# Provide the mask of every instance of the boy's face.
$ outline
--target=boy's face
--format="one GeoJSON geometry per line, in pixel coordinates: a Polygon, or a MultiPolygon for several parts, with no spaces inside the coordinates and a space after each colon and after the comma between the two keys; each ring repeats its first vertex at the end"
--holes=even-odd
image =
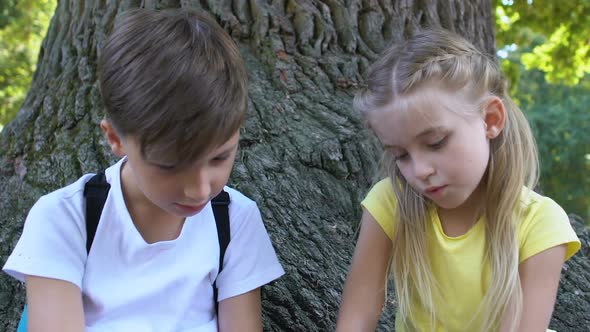
{"type": "Polygon", "coordinates": [[[426,88],[417,95],[409,97],[392,107],[370,113],[369,118],[370,124],[387,151],[395,157],[397,166],[404,177],[413,188],[434,202],[439,208],[452,209],[462,206],[467,202],[479,201],[471,195],[479,188],[488,165],[490,149],[489,139],[494,138],[499,132],[493,117],[488,117],[487,110],[479,112],[465,96],[434,88],[426,88]]]}
{"type": "Polygon", "coordinates": [[[210,200],[220,193],[227,182],[231,172],[237,151],[239,139],[239,130],[234,133],[229,140],[217,146],[200,159],[181,168],[168,164],[163,160],[158,160],[157,156],[143,156],[139,145],[136,139],[129,137],[113,142],[103,124],[101,124],[106,133],[113,150],[119,156],[127,155],[127,160],[122,172],[122,178],[126,199],[132,200],[131,204],[152,208],[157,207],[160,211],[155,212],[166,212],[175,216],[184,218],[194,215],[201,211],[210,200]]]}

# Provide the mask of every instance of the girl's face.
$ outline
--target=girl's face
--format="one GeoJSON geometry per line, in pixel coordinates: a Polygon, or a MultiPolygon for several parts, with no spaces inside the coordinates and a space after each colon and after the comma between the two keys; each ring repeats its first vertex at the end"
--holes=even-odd
{"type": "MultiPolygon", "coordinates": [[[[492,127],[498,129],[495,125],[488,126],[490,121],[485,109],[478,112],[478,106],[461,93],[452,93],[434,86],[428,86],[411,95],[398,100],[392,105],[370,113],[368,121],[387,152],[394,156],[397,166],[406,180],[415,190],[431,200],[441,209],[454,209],[462,206],[467,202],[474,205],[479,203],[469,199],[476,190],[483,188],[482,179],[488,165],[490,150],[489,139],[498,135],[491,135],[492,127]]],[[[502,103],[498,101],[490,107],[502,103]]]]}

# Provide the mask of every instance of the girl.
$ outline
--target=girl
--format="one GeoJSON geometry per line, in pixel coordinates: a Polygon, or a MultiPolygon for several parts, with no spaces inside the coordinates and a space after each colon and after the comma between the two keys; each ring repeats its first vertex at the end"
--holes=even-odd
{"type": "Polygon", "coordinates": [[[526,119],[507,94],[506,83],[494,59],[478,50],[465,39],[446,31],[424,31],[398,47],[391,48],[369,69],[366,90],[359,93],[353,103],[361,112],[385,149],[383,162],[387,177],[375,185],[364,200],[360,234],[345,287],[336,331],[374,331],[384,304],[388,271],[393,273],[397,300],[396,331],[543,331],[549,326],[562,266],[581,246],[565,212],[552,200],[534,192],[538,164],[534,139],[526,119]]]}

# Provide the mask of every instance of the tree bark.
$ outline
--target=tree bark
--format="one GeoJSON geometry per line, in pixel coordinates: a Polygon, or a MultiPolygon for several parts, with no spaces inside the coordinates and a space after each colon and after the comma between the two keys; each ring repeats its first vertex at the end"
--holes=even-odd
{"type": "MultiPolygon", "coordinates": [[[[208,0],[62,0],[59,4],[42,47],[38,67],[29,94],[16,119],[6,126],[0,138],[0,263],[4,263],[19,237],[27,211],[41,195],[73,182],[82,174],[106,167],[115,161],[102,137],[98,124],[103,114],[96,78],[96,60],[102,44],[118,13],[140,6],[149,8],[194,7],[207,11],[229,32],[239,46],[247,64],[250,78],[249,116],[243,130],[239,154],[229,183],[258,202],[271,237],[287,273],[282,279],[263,289],[264,331],[328,331],[334,329],[341,291],[353,251],[360,212],[359,203],[376,177],[380,148],[364,127],[362,119],[351,109],[351,100],[362,79],[364,71],[386,45],[399,42],[421,27],[440,26],[461,33],[487,52],[494,52],[494,10],[489,0],[403,0],[390,2],[381,0],[208,0]]],[[[587,272],[572,272],[573,268],[566,271],[554,322],[562,331],[582,331],[576,321],[588,316],[589,287],[581,288],[590,278],[587,272]]],[[[23,287],[3,274],[0,278],[0,330],[10,331],[15,329],[24,299],[23,287]]],[[[391,296],[378,330],[392,332],[395,306],[391,296]]],[[[567,266],[588,268],[587,241],[583,260],[580,255],[567,266]]]]}

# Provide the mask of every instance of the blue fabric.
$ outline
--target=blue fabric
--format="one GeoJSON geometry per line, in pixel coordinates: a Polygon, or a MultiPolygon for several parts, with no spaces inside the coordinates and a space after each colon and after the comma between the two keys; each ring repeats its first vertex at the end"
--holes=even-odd
{"type": "Polygon", "coordinates": [[[28,311],[26,306],[25,305],[17,330],[17,332],[27,332],[27,321],[28,311]]]}

